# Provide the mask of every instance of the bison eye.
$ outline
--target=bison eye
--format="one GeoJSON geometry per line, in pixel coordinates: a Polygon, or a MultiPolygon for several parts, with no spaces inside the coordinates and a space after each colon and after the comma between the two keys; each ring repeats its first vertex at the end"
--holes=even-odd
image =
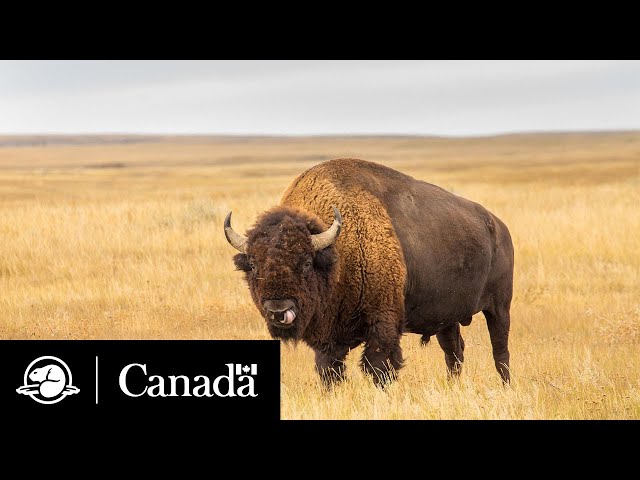
{"type": "Polygon", "coordinates": [[[305,271],[309,271],[313,265],[311,260],[307,260],[304,264],[303,266],[303,270],[305,271]]]}
{"type": "Polygon", "coordinates": [[[257,268],[254,262],[252,261],[250,261],[249,264],[250,269],[254,272],[258,271],[257,270],[257,268]]]}

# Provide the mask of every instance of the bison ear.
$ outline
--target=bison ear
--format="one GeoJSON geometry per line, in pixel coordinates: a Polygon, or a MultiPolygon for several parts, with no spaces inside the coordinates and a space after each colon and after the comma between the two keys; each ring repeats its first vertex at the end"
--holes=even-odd
{"type": "Polygon", "coordinates": [[[243,253],[238,253],[240,254],[236,254],[233,258],[234,263],[237,269],[246,272],[250,272],[251,268],[249,264],[248,256],[247,255],[243,253]]]}
{"type": "Polygon", "coordinates": [[[315,269],[327,272],[337,263],[338,259],[338,255],[334,246],[335,245],[330,245],[330,246],[316,252],[314,261],[315,269]]]}

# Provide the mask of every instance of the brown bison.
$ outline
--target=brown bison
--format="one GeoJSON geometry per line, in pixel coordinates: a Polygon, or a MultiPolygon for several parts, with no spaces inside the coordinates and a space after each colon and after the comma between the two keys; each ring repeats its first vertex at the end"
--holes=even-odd
{"type": "Polygon", "coordinates": [[[444,352],[449,374],[459,375],[463,360],[464,342],[460,333],[460,325],[469,325],[473,314],[482,311],[487,321],[496,367],[505,383],[510,380],[508,341],[513,274],[513,249],[509,231],[502,221],[478,204],[379,164],[356,159],[335,159],[320,164],[304,172],[292,182],[285,192],[279,205],[262,214],[245,238],[232,230],[230,212],[224,224],[226,239],[241,253],[234,256],[235,267],[244,272],[255,305],[265,319],[271,336],[283,340],[304,340],[315,352],[316,368],[327,385],[344,378],[344,361],[349,350],[364,342],[361,366],[379,385],[393,379],[403,363],[400,341],[403,332],[420,333],[424,344],[434,334],[444,352]]]}

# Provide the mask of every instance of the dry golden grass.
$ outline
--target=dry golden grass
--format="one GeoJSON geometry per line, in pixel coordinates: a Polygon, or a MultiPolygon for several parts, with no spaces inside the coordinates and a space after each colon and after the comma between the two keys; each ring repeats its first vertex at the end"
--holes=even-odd
{"type": "Polygon", "coordinates": [[[348,360],[349,381],[327,395],[321,388],[314,372],[312,352],[304,345],[282,348],[282,418],[440,418],[551,419],[640,418],[640,133],[521,135],[477,139],[401,138],[164,138],[156,142],[0,147],[0,339],[192,338],[197,339],[265,339],[268,335],[239,273],[233,270],[232,251],[222,232],[223,215],[233,209],[235,229],[243,232],[261,211],[274,204],[294,176],[323,159],[349,155],[383,163],[483,204],[506,222],[512,234],[516,253],[515,296],[512,307],[511,354],[513,385],[503,389],[495,372],[484,318],[479,314],[463,332],[467,346],[462,380],[447,382],[443,354],[435,342],[421,349],[418,335],[406,335],[402,342],[407,362],[398,382],[385,391],[378,390],[357,370],[358,348],[348,360]]]}

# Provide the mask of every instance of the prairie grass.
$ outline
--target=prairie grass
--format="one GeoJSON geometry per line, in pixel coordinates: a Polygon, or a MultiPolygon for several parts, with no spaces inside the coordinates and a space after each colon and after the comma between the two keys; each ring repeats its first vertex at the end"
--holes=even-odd
{"type": "Polygon", "coordinates": [[[224,239],[222,224],[227,211],[233,210],[236,231],[244,231],[264,209],[275,204],[290,181],[307,168],[329,158],[351,156],[379,162],[483,204],[509,225],[516,252],[515,294],[512,306],[511,361],[513,385],[504,389],[494,368],[485,320],[480,313],[463,332],[466,344],[464,371],[460,381],[447,381],[443,355],[436,341],[423,348],[415,334],[402,338],[406,364],[397,383],[380,392],[358,371],[359,347],[348,358],[349,380],[328,394],[321,388],[313,368],[313,354],[305,345],[282,347],[282,417],[290,419],[432,419],[640,419],[640,132],[603,134],[545,134],[466,139],[399,137],[314,137],[292,138],[229,137],[169,137],[97,143],[68,142],[54,145],[21,145],[9,136],[0,138],[0,309],[0,339],[266,339],[268,333],[231,259],[234,252],[224,239]]]}

